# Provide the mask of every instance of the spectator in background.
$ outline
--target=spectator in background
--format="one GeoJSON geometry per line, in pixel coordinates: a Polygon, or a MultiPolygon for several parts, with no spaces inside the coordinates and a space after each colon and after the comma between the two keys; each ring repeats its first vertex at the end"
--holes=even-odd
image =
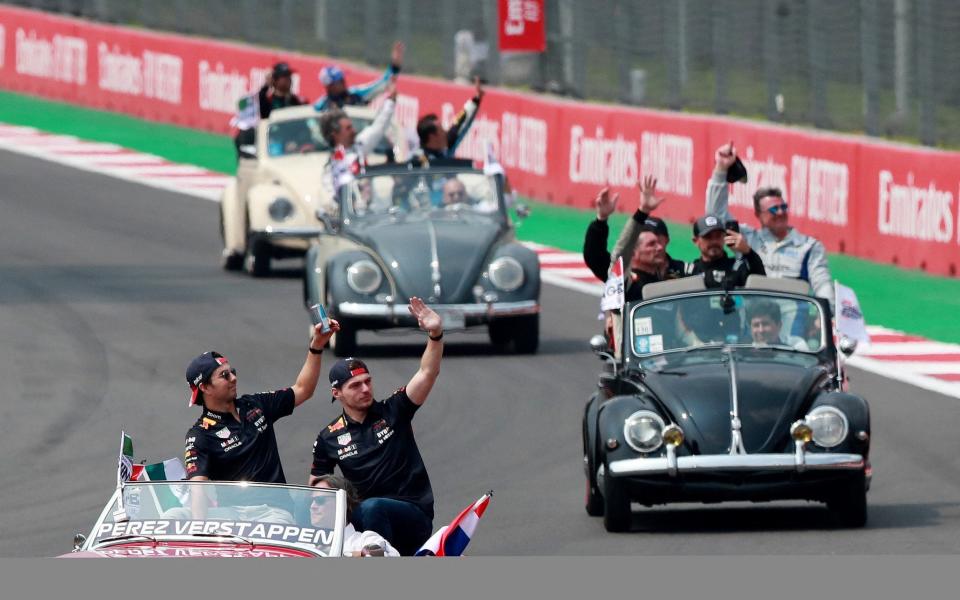
{"type": "MultiPolygon", "coordinates": [[[[797,278],[809,282],[816,296],[833,301],[833,288],[824,245],[817,239],[799,232],[790,226],[788,220],[788,206],[780,189],[773,187],[764,187],[757,190],[753,198],[755,214],[761,226],[758,230],[746,225],[741,225],[741,231],[748,245],[759,255],[768,276],[780,278],[797,278]]],[[[726,176],[728,170],[737,160],[736,151],[732,141],[717,150],[715,156],[715,170],[708,183],[706,193],[706,212],[715,215],[724,221],[732,218],[729,209],[729,188],[726,176]]]]}
{"type": "Polygon", "coordinates": [[[326,94],[314,103],[315,110],[321,111],[334,107],[341,108],[345,105],[366,105],[378,94],[386,88],[390,81],[398,75],[401,69],[405,47],[402,42],[398,41],[393,44],[390,64],[380,78],[359,86],[347,86],[343,71],[337,65],[329,65],[321,69],[318,75],[319,79],[326,89],[326,94]]]}
{"type": "Polygon", "coordinates": [[[484,92],[480,78],[475,78],[475,95],[467,101],[449,129],[443,128],[437,115],[433,113],[421,117],[417,124],[417,133],[420,144],[420,149],[427,160],[452,158],[473,122],[479,108],[484,92]]]}

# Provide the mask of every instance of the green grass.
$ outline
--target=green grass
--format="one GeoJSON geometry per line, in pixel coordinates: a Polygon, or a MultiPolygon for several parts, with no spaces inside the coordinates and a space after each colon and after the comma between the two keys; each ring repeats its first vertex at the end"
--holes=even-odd
{"type": "MultiPolygon", "coordinates": [[[[36,127],[49,132],[72,135],[86,139],[113,143],[166,158],[172,161],[193,164],[231,175],[235,170],[235,157],[232,141],[228,136],[203,132],[6,92],[0,92],[0,122],[36,127]]],[[[960,313],[960,279],[935,276],[832,253],[829,258],[833,277],[856,290],[868,323],[878,324],[943,341],[960,342],[960,320],[949,316],[960,313]]],[[[532,210],[531,216],[518,224],[517,231],[519,238],[575,252],[581,252],[585,228],[593,216],[591,211],[549,204],[526,198],[532,210]]],[[[697,253],[690,239],[690,226],[672,221],[669,225],[672,240],[669,251],[676,259],[693,260],[697,253]]],[[[611,245],[627,216],[619,214],[611,217],[611,245]]]]}

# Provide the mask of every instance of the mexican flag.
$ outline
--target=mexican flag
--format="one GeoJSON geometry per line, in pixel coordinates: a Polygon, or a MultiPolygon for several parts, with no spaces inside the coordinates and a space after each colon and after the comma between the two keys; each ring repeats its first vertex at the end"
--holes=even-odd
{"type": "Polygon", "coordinates": [[[133,445],[131,437],[122,431],[121,438],[121,447],[118,462],[117,482],[119,487],[124,482],[131,479],[133,472],[133,445]]]}
{"type": "MultiPolygon", "coordinates": [[[[178,458],[173,458],[157,463],[145,465],[136,479],[140,481],[180,481],[186,478],[185,468],[178,458]]],[[[163,511],[182,506],[187,498],[186,490],[179,494],[176,486],[151,486],[151,490],[154,494],[159,510],[163,511]]]]}

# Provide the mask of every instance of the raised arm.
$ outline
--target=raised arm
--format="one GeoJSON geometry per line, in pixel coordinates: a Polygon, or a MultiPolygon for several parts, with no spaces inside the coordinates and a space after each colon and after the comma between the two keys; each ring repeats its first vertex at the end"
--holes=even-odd
{"type": "Polygon", "coordinates": [[[729,184],[726,179],[727,171],[735,162],[737,157],[735,148],[732,141],[718,149],[715,154],[715,168],[707,184],[705,208],[705,213],[715,215],[724,220],[732,219],[729,209],[729,184]]]}
{"type": "Polygon", "coordinates": [[[422,356],[419,369],[410,380],[406,387],[406,393],[412,402],[418,406],[424,403],[436,380],[439,375],[443,349],[442,337],[443,333],[442,321],[438,314],[430,308],[418,297],[411,297],[408,309],[413,316],[417,318],[419,327],[429,335],[426,348],[422,356]]]}
{"type": "MultiPolygon", "coordinates": [[[[623,257],[625,273],[629,268],[630,262],[643,225],[647,217],[663,202],[665,198],[655,196],[657,179],[648,174],[640,183],[641,197],[638,209],[625,224],[611,254],[611,261],[610,266],[612,267],[619,257],[623,257]]],[[[629,287],[629,278],[625,278],[625,287],[629,287]]]]}
{"type": "Polygon", "coordinates": [[[377,95],[388,86],[389,82],[398,75],[401,69],[405,47],[402,42],[398,41],[394,43],[391,54],[391,62],[385,71],[378,79],[356,86],[349,87],[349,93],[358,96],[367,102],[377,95]]]}
{"type": "Polygon", "coordinates": [[[449,157],[453,157],[459,144],[465,139],[467,133],[472,125],[478,111],[484,92],[480,79],[476,76],[475,81],[475,95],[466,102],[447,133],[448,141],[448,147],[446,152],[449,157]]]}
{"type": "Polygon", "coordinates": [[[611,263],[611,255],[607,248],[609,233],[608,217],[614,212],[620,194],[609,194],[609,188],[603,188],[598,194],[595,200],[595,204],[597,212],[597,218],[589,224],[585,234],[583,249],[583,258],[585,263],[601,282],[606,281],[608,270],[611,263]]]}
{"type": "Polygon", "coordinates": [[[396,81],[391,81],[388,88],[388,97],[381,106],[373,122],[359,133],[356,137],[355,143],[361,155],[365,156],[378,145],[385,134],[393,116],[397,94],[396,81]]]}
{"type": "Polygon", "coordinates": [[[309,350],[304,364],[292,389],[294,393],[295,406],[298,406],[313,396],[317,385],[321,370],[321,364],[322,350],[333,334],[340,330],[340,325],[335,319],[329,319],[330,331],[326,333],[321,332],[322,325],[318,324],[314,326],[310,342],[309,350]]]}

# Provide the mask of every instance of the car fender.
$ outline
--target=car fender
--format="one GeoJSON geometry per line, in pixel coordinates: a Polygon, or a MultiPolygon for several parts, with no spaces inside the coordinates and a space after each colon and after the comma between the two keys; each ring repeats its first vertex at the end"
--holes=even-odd
{"type": "Polygon", "coordinates": [[[599,408],[601,403],[600,397],[602,393],[598,391],[589,399],[584,408],[584,413],[582,426],[583,430],[583,436],[584,452],[587,457],[587,468],[595,470],[597,465],[597,429],[599,408]]]}
{"type": "Polygon", "coordinates": [[[245,230],[245,212],[242,205],[237,196],[237,183],[234,178],[225,186],[221,198],[221,212],[223,228],[222,232],[225,249],[235,253],[242,253],[246,247],[245,230]]]}
{"type": "Polygon", "coordinates": [[[254,185],[248,193],[247,208],[249,220],[249,229],[253,232],[261,232],[266,231],[268,227],[298,227],[315,225],[316,219],[307,214],[304,204],[294,193],[285,186],[271,182],[254,185]],[[279,197],[287,198],[292,204],[294,208],[292,215],[282,222],[275,221],[270,217],[269,210],[270,205],[279,197]]]}
{"type": "Polygon", "coordinates": [[[364,303],[370,303],[379,294],[388,294],[400,301],[404,300],[397,297],[397,290],[395,282],[391,276],[390,272],[377,254],[361,246],[357,245],[352,248],[333,255],[326,261],[325,272],[325,296],[329,304],[328,311],[332,314],[336,314],[339,303],[348,301],[364,303]],[[379,288],[371,294],[361,294],[351,289],[347,283],[346,272],[349,265],[361,259],[372,260],[380,268],[383,278],[379,288]]]}
{"type": "Polygon", "coordinates": [[[486,277],[486,266],[484,268],[484,275],[478,283],[488,289],[497,293],[501,300],[506,301],[533,299],[539,300],[541,287],[540,268],[539,259],[534,251],[515,241],[510,241],[498,244],[491,247],[485,265],[489,264],[500,257],[508,256],[518,261],[524,270],[524,283],[517,289],[511,292],[504,292],[495,288],[486,277]]]}
{"type": "MultiPolygon", "coordinates": [[[[605,462],[627,458],[635,458],[638,453],[626,443],[624,432],[624,425],[626,418],[638,410],[649,410],[661,416],[666,423],[670,422],[651,397],[640,395],[625,395],[611,398],[600,406],[598,412],[598,425],[597,429],[598,445],[605,457],[605,462]],[[610,448],[609,440],[616,440],[615,448],[610,448]]],[[[658,455],[660,450],[652,454],[658,455]]]]}
{"type": "Polygon", "coordinates": [[[819,395],[810,407],[811,411],[819,406],[833,406],[839,409],[847,416],[849,430],[846,440],[830,450],[836,452],[851,452],[861,454],[866,458],[869,454],[871,430],[869,405],[862,397],[845,392],[833,391],[819,395]],[[865,432],[864,440],[857,436],[859,432],[865,432]]]}
{"type": "Polygon", "coordinates": [[[329,234],[325,234],[320,236],[311,243],[305,255],[303,279],[304,299],[306,307],[314,304],[327,302],[328,261],[339,253],[363,249],[360,245],[347,237],[329,234]]]}

